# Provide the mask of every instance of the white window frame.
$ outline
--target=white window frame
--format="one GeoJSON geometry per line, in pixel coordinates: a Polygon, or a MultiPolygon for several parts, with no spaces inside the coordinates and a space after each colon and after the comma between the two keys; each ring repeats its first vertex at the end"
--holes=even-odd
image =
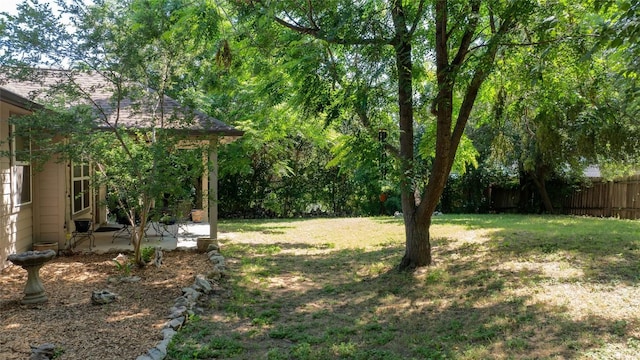
{"type": "MultiPolygon", "coordinates": [[[[11,136],[11,145],[12,179],[13,202],[15,207],[18,207],[28,205],[33,202],[33,179],[32,168],[30,159],[31,155],[31,142],[25,138],[21,140],[28,145],[28,154],[27,159],[20,159],[16,156],[17,148],[15,124],[10,126],[11,136]],[[26,168],[28,171],[28,201],[23,201],[23,192],[25,183],[24,174],[26,168]]],[[[21,114],[10,113],[10,117],[19,115],[21,114]]]]}
{"type": "Polygon", "coordinates": [[[89,162],[71,162],[71,191],[72,197],[71,201],[72,211],[74,215],[85,211],[91,208],[92,194],[90,180],[90,174],[91,172],[89,162]],[[80,209],[76,209],[76,201],[80,200],[80,209]],[[76,168],[79,168],[79,176],[77,175],[76,168]],[[76,183],[80,186],[76,189],[76,183]]]}

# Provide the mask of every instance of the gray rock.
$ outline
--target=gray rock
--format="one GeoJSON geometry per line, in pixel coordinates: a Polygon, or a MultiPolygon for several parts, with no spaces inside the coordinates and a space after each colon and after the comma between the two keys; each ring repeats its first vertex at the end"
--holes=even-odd
{"type": "Polygon", "coordinates": [[[212,271],[208,273],[207,278],[213,280],[220,280],[222,276],[222,271],[221,273],[220,269],[216,266],[215,265],[212,271]]]}
{"type": "Polygon", "coordinates": [[[220,265],[224,266],[225,262],[225,258],[221,255],[214,255],[210,257],[209,256],[209,260],[216,265],[220,265]]]}
{"type": "Polygon", "coordinates": [[[184,306],[188,308],[192,305],[192,302],[184,296],[179,296],[181,297],[176,298],[174,305],[176,307],[184,306]]]}
{"type": "Polygon", "coordinates": [[[165,328],[163,329],[162,330],[163,340],[171,340],[177,333],[178,332],[171,328],[165,328]]]}
{"type": "Polygon", "coordinates": [[[207,250],[207,252],[214,251],[219,251],[220,249],[220,247],[218,243],[216,242],[217,243],[212,243],[208,245],[207,250]]]}
{"type": "Polygon", "coordinates": [[[186,318],[184,317],[181,317],[173,319],[165,324],[165,328],[170,328],[177,331],[178,330],[179,330],[184,323],[186,318]]]}
{"type": "Polygon", "coordinates": [[[155,254],[154,265],[158,268],[160,267],[163,262],[163,254],[162,249],[160,246],[156,246],[155,249],[155,254]]]}
{"type": "Polygon", "coordinates": [[[175,306],[169,309],[170,314],[167,317],[167,318],[172,319],[182,316],[184,316],[184,314],[187,310],[186,306],[175,306]]]}
{"type": "Polygon", "coordinates": [[[200,315],[204,315],[205,313],[205,309],[201,307],[195,307],[194,309],[194,313],[200,315]]]}
{"type": "Polygon", "coordinates": [[[217,255],[221,255],[220,254],[218,250],[212,250],[207,252],[207,256],[209,257],[217,255]]]}
{"type": "Polygon", "coordinates": [[[156,347],[149,349],[148,353],[147,353],[150,358],[154,360],[162,360],[166,357],[167,353],[166,354],[166,349],[165,347],[165,351],[163,351],[157,347],[156,347]]]}
{"type": "Polygon", "coordinates": [[[216,271],[216,270],[220,272],[222,277],[224,277],[228,276],[228,274],[225,266],[223,265],[225,264],[216,264],[218,265],[214,265],[214,271],[216,271]]]}
{"type": "Polygon", "coordinates": [[[195,289],[191,287],[186,287],[182,289],[183,295],[185,298],[192,302],[196,302],[201,295],[201,293],[195,289]]]}
{"type": "Polygon", "coordinates": [[[129,277],[124,277],[120,278],[120,281],[123,282],[128,283],[132,283],[141,281],[141,278],[138,276],[127,276],[129,277]]]}
{"type": "Polygon", "coordinates": [[[193,287],[200,290],[204,293],[206,294],[211,292],[212,288],[211,284],[204,275],[200,274],[196,275],[193,287]]]}
{"type": "Polygon", "coordinates": [[[28,360],[48,360],[52,359],[55,353],[55,344],[46,343],[37,347],[31,346],[31,354],[28,360]]]}
{"type": "Polygon", "coordinates": [[[136,360],[152,360],[154,359],[149,356],[150,355],[144,354],[146,355],[141,355],[136,358],[136,360]]]}
{"type": "Polygon", "coordinates": [[[91,300],[92,304],[97,305],[102,305],[110,303],[116,300],[117,296],[116,294],[104,289],[102,290],[94,290],[92,293],[91,300]]]}
{"type": "Polygon", "coordinates": [[[167,352],[167,348],[170,341],[171,341],[170,337],[169,339],[164,339],[156,345],[156,349],[160,350],[160,352],[164,353],[166,357],[167,352]]]}

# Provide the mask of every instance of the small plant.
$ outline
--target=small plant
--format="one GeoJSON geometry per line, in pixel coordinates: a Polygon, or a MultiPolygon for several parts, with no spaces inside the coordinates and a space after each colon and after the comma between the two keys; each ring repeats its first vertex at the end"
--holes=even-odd
{"type": "Polygon", "coordinates": [[[115,263],[115,265],[117,270],[123,274],[123,276],[127,277],[130,276],[132,265],[132,264],[129,260],[126,255],[120,254],[115,258],[111,260],[115,263]]]}
{"type": "Polygon", "coordinates": [[[55,347],[54,352],[52,358],[52,359],[56,359],[61,357],[64,353],[65,352],[63,348],[59,347],[55,347]]]}
{"type": "Polygon", "coordinates": [[[270,309],[262,312],[256,317],[252,319],[252,324],[255,325],[263,326],[273,324],[273,322],[279,318],[279,311],[274,309],[270,309]]]}
{"type": "Polygon", "coordinates": [[[277,348],[273,348],[268,351],[267,356],[267,360],[285,360],[289,358],[289,357],[285,351],[277,348]]]}
{"type": "Polygon", "coordinates": [[[144,263],[149,263],[152,259],[153,258],[155,253],[155,249],[151,247],[145,247],[141,249],[141,257],[144,263]]]}
{"type": "Polygon", "coordinates": [[[117,260],[113,260],[114,263],[118,271],[120,272],[126,277],[130,276],[131,271],[131,267],[132,267],[130,262],[122,263],[118,262],[117,260]]]}

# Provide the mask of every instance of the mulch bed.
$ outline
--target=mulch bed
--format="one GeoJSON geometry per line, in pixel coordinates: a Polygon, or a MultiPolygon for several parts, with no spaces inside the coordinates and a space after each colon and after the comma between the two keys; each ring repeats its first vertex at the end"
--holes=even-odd
{"type": "Polygon", "coordinates": [[[67,257],[57,257],[43,266],[39,273],[49,300],[41,305],[20,305],[27,277],[26,271],[14,264],[0,271],[0,359],[27,359],[31,351],[30,345],[37,346],[47,343],[54,343],[60,356],[55,359],[134,359],[145,352],[163,338],[160,331],[166,322],[169,308],[173,305],[176,298],[181,295],[181,288],[191,285],[196,274],[206,274],[212,267],[205,254],[200,254],[190,251],[174,251],[164,253],[164,264],[159,268],[152,266],[140,269],[134,266],[130,275],[140,276],[141,281],[132,283],[108,281],[123,276],[112,260],[118,254],[85,255],[75,255],[67,257]],[[119,295],[115,302],[107,305],[92,305],[91,300],[92,290],[106,289],[119,295]]]}

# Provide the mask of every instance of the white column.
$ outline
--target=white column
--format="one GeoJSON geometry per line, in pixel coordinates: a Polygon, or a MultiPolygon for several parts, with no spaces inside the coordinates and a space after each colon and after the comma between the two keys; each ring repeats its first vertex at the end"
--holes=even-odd
{"type": "Polygon", "coordinates": [[[218,225],[218,152],[217,148],[218,142],[218,138],[216,137],[209,141],[209,159],[210,163],[209,176],[209,189],[208,204],[209,216],[210,232],[209,237],[212,239],[217,239],[218,225]]]}

